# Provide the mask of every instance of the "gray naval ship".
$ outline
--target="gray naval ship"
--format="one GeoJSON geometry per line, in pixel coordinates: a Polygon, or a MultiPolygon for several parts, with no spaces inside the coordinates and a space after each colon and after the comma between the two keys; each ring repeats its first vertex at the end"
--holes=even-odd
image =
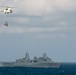
{"type": "Polygon", "coordinates": [[[31,60],[29,57],[29,53],[26,53],[25,57],[20,59],[18,59],[14,62],[0,62],[0,67],[31,67],[44,68],[59,68],[60,66],[60,64],[56,62],[52,61],[52,59],[48,57],[47,56],[45,52],[42,57],[36,58],[38,57],[35,57],[31,60]]]}

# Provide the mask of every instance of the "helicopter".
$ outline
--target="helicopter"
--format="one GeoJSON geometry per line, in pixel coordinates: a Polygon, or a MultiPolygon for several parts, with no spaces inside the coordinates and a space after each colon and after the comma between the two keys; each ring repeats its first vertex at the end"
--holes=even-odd
{"type": "Polygon", "coordinates": [[[5,21],[4,24],[5,28],[6,27],[8,26],[8,22],[5,21]]]}
{"type": "Polygon", "coordinates": [[[13,7],[4,6],[0,6],[1,7],[5,7],[5,9],[4,10],[0,10],[0,12],[4,12],[6,14],[10,14],[14,11],[12,9],[13,7]]]}

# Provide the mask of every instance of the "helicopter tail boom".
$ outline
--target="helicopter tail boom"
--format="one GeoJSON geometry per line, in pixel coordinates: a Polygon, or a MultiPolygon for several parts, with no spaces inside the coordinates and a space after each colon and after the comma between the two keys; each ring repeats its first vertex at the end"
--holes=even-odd
{"type": "Polygon", "coordinates": [[[0,12],[4,12],[4,10],[0,10],[0,12]]]}

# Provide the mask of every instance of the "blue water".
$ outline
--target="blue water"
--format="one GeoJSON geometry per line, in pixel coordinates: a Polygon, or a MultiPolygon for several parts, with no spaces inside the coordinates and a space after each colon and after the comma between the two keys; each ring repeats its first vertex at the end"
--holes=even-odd
{"type": "Polygon", "coordinates": [[[76,64],[74,63],[67,63],[65,64],[61,64],[61,67],[59,68],[33,68],[19,67],[0,67],[0,75],[76,75],[76,64]]]}

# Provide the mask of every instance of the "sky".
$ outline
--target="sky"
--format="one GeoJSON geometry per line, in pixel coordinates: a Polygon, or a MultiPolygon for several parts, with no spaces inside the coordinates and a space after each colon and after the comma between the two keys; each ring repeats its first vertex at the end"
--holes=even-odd
{"type": "MultiPolygon", "coordinates": [[[[26,52],[29,52],[30,58],[34,58],[32,57],[36,56],[38,57],[43,55],[43,53],[46,53],[48,57],[50,57],[53,61],[62,62],[76,62],[76,27],[76,0],[0,0],[0,6],[7,6],[14,7],[13,9],[12,7],[13,13],[11,14],[5,14],[2,12],[0,12],[0,61],[15,61],[17,59],[24,57],[26,52]],[[4,27],[3,25],[5,21],[7,21],[9,25],[8,27],[4,27]]],[[[0,9],[5,9],[2,7],[0,7],[0,9]]]]}

